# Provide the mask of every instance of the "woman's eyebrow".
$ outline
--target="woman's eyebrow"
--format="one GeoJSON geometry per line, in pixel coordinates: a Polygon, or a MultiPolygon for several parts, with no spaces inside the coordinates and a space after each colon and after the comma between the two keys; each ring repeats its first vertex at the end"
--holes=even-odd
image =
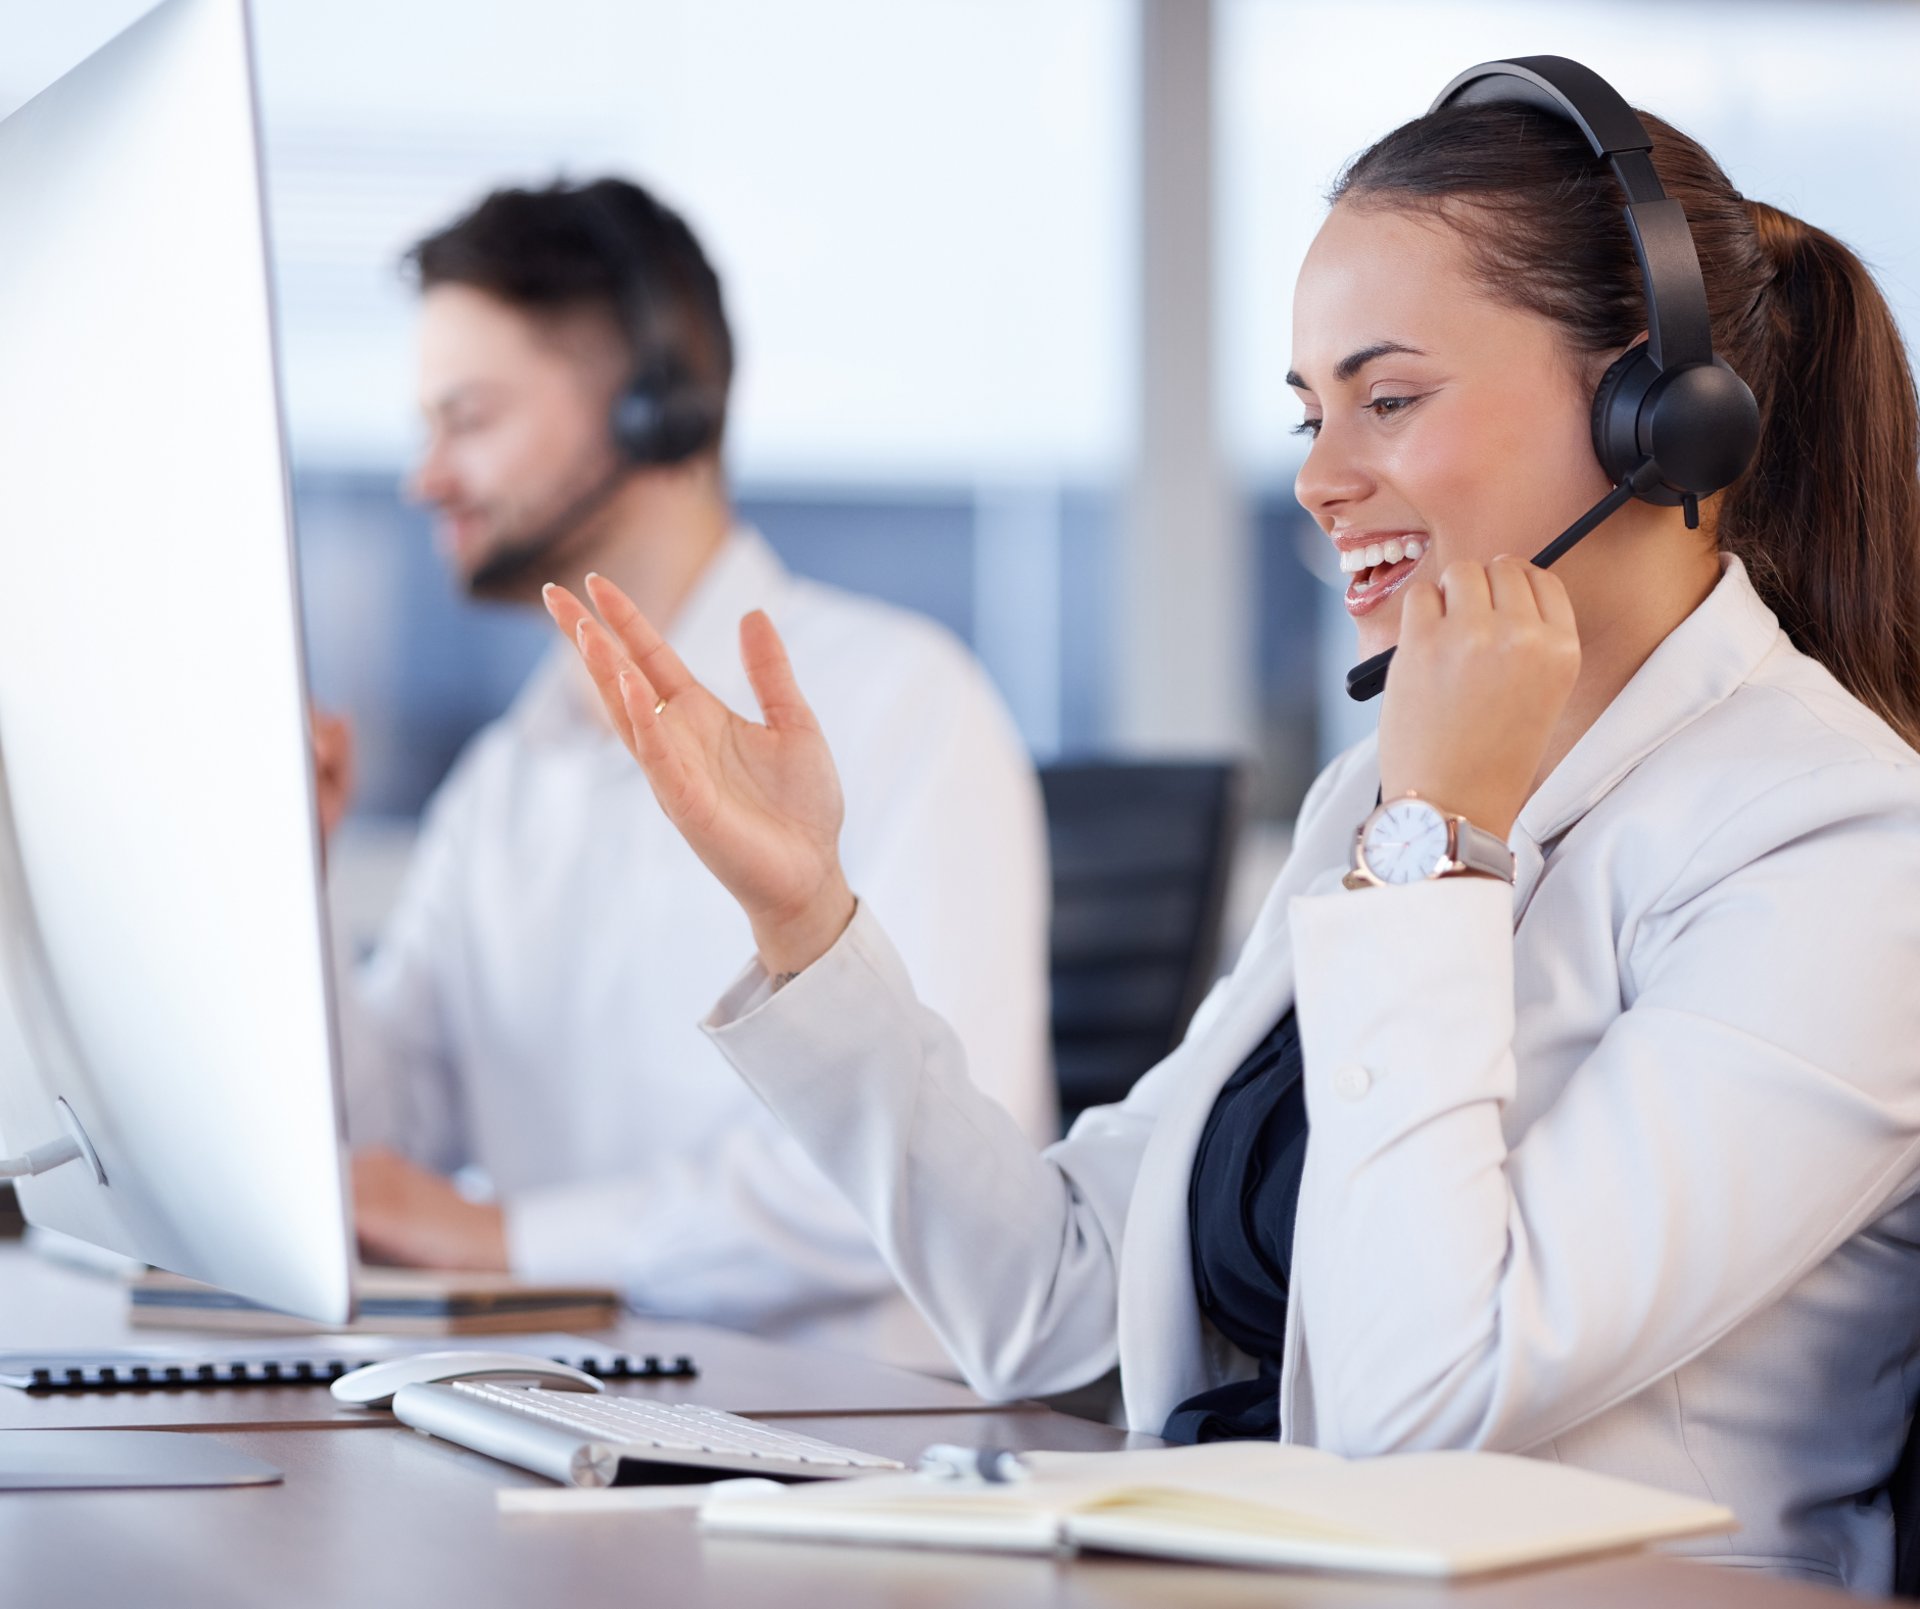
{"type": "MultiPolygon", "coordinates": [[[[1337,382],[1349,381],[1367,364],[1383,356],[1399,354],[1403,355],[1426,356],[1423,351],[1400,342],[1388,340],[1374,343],[1350,353],[1335,366],[1334,375],[1337,382]]],[[[1310,389],[1298,373],[1290,370],[1286,377],[1286,384],[1297,389],[1310,389]]]]}

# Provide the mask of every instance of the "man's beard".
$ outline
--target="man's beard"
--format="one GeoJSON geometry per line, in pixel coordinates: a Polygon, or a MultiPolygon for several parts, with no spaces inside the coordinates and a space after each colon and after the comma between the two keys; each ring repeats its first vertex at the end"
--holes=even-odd
{"type": "Polygon", "coordinates": [[[611,468],[562,508],[558,514],[521,535],[502,541],[464,579],[465,591],[475,601],[525,603],[535,599],[546,582],[564,579],[555,572],[592,531],[594,520],[626,482],[634,467],[617,456],[611,468]]]}

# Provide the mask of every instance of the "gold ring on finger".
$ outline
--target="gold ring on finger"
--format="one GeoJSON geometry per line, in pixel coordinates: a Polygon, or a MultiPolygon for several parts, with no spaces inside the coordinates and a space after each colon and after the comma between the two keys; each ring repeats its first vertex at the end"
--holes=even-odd
{"type": "Polygon", "coordinates": [[[653,708],[653,712],[656,717],[662,716],[665,712],[667,708],[667,699],[663,697],[658,700],[653,708]]]}

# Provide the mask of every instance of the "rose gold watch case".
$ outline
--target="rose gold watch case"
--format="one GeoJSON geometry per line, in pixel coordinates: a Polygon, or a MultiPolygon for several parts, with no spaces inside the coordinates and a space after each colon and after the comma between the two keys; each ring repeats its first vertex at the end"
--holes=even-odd
{"type": "MultiPolygon", "coordinates": [[[[1350,869],[1343,877],[1343,886],[1349,889],[1396,886],[1379,877],[1367,863],[1365,849],[1367,834],[1374,823],[1389,807],[1412,800],[1427,806],[1441,816],[1446,828],[1446,852],[1422,880],[1431,880],[1454,875],[1501,876],[1498,871],[1468,863],[1460,854],[1460,833],[1463,825],[1468,825],[1466,817],[1446,811],[1412,790],[1390,799],[1383,799],[1367,816],[1356,831],[1350,869]]],[[[1510,870],[1504,880],[1511,881],[1510,870]]]]}

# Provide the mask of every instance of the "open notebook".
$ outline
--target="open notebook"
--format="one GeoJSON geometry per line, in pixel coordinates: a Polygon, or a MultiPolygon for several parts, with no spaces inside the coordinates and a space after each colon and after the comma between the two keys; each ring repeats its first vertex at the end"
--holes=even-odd
{"type": "Polygon", "coordinates": [[[1028,1480],[1008,1485],[911,1475],[785,1489],[744,1482],[717,1487],[701,1511],[701,1525],[712,1531],[856,1542],[1032,1552],[1080,1548],[1245,1565],[1450,1577],[1576,1557],[1668,1539],[1737,1529],[1736,1517],[1723,1507],[1555,1463],[1506,1455],[1441,1451],[1349,1461],[1325,1452],[1265,1442],[1235,1442],[1137,1452],[1027,1455],[1028,1480]]]}

